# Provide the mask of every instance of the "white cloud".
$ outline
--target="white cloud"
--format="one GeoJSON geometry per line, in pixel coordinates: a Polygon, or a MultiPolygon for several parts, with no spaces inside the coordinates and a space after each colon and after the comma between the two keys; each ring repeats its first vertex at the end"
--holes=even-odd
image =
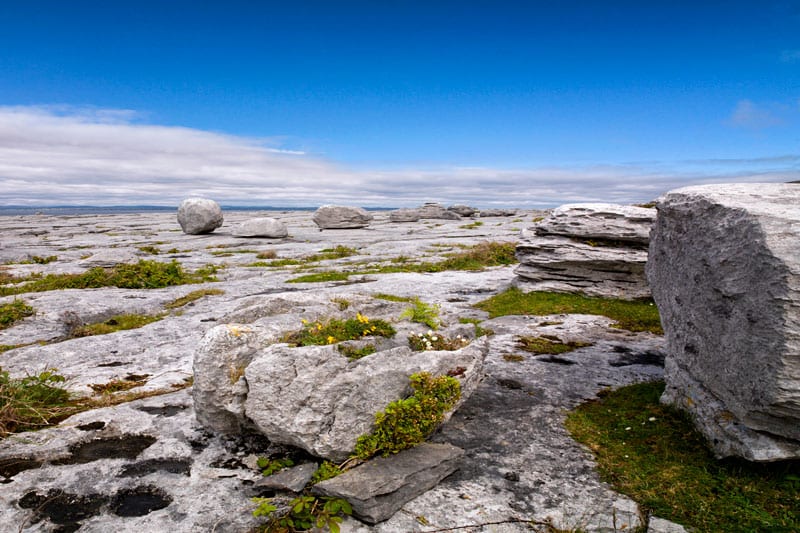
{"type": "Polygon", "coordinates": [[[777,111],[762,104],[757,104],[748,99],[738,101],[729,119],[728,123],[735,127],[742,127],[752,129],[762,129],[783,124],[784,122],[776,112],[777,111]]]}
{"type": "MultiPolygon", "coordinates": [[[[569,168],[542,168],[510,169],[453,167],[395,170],[353,170],[326,159],[282,148],[271,139],[254,139],[180,127],[168,127],[144,123],[141,114],[128,110],[52,107],[0,107],[0,205],[175,205],[187,196],[205,196],[226,205],[289,206],[316,206],[327,203],[369,206],[413,206],[428,201],[471,204],[477,206],[543,207],[578,201],[645,202],[675,187],[710,181],[745,181],[748,176],[734,172],[720,174],[676,172],[628,165],[569,168]]],[[[761,181],[800,179],[796,166],[789,164],[790,171],[774,170],[758,176],[761,181]]]]}

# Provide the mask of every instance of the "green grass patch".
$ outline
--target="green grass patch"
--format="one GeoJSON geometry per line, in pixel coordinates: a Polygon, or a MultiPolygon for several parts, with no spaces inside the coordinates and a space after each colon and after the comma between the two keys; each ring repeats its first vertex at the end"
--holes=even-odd
{"type": "Polygon", "coordinates": [[[562,342],[557,339],[543,337],[521,336],[516,339],[517,345],[519,348],[528,352],[539,355],[544,354],[550,354],[554,355],[558,354],[567,353],[583,347],[591,346],[593,343],[575,342],[562,342]]]}
{"type": "Polygon", "coordinates": [[[326,260],[338,259],[352,256],[357,254],[358,252],[355,248],[339,245],[338,245],[333,248],[322,249],[319,253],[308,256],[304,259],[308,262],[316,262],[326,260]]]}
{"type": "Polygon", "coordinates": [[[577,294],[544,292],[523,292],[517,288],[512,288],[504,292],[478,303],[475,307],[489,312],[491,318],[509,315],[591,314],[606,316],[616,321],[616,327],[636,332],[645,331],[663,335],[658,309],[651,300],[627,300],[589,297],[577,294]]]}
{"type": "Polygon", "coordinates": [[[489,328],[485,328],[481,326],[482,320],[475,318],[459,318],[459,323],[464,324],[475,324],[475,333],[476,337],[480,337],[494,334],[494,331],[489,328]]]}
{"type": "Polygon", "coordinates": [[[343,281],[347,281],[352,273],[332,271],[328,271],[326,272],[321,272],[303,275],[296,278],[293,278],[286,281],[288,283],[315,283],[324,282],[343,281]]]}
{"type": "Polygon", "coordinates": [[[479,221],[476,221],[469,224],[467,224],[459,226],[460,229],[475,229],[483,225],[483,222],[479,221]]]}
{"type": "Polygon", "coordinates": [[[145,245],[137,248],[144,253],[147,253],[153,255],[159,255],[160,253],[160,249],[155,246],[151,245],[145,245]]]}
{"type": "Polygon", "coordinates": [[[70,337],[83,337],[107,334],[119,331],[139,328],[151,323],[156,322],[164,318],[165,314],[153,315],[127,314],[123,314],[112,317],[103,322],[82,325],[74,329],[71,333],[70,337]]]}
{"type": "Polygon", "coordinates": [[[582,405],[568,415],[566,425],[576,439],[590,448],[596,456],[601,478],[638,502],[645,512],[671,520],[699,531],[728,532],[800,532],[800,461],[765,464],[757,464],[739,460],[716,460],[687,416],[658,402],[665,386],[662,381],[624,387],[606,394],[602,398],[582,405]]]}
{"type": "Polygon", "coordinates": [[[401,319],[409,319],[410,321],[423,324],[434,330],[440,326],[440,322],[439,315],[441,308],[438,304],[428,304],[422,301],[418,298],[414,298],[411,302],[412,306],[405,309],[400,316],[401,319]]]}
{"type": "Polygon", "coordinates": [[[39,374],[20,378],[11,378],[7,371],[0,370],[0,437],[4,437],[13,432],[29,430],[46,426],[74,412],[74,408],[70,404],[70,394],[63,388],[64,378],[52,371],[44,371],[39,374]]]}
{"type": "Polygon", "coordinates": [[[283,339],[284,342],[298,346],[327,345],[343,341],[360,339],[369,336],[381,336],[389,338],[395,335],[396,331],[389,323],[381,319],[371,319],[358,313],[355,318],[350,318],[343,320],[332,318],[324,322],[320,321],[304,324],[304,328],[298,331],[287,334],[283,339]]]}
{"type": "Polygon", "coordinates": [[[200,289],[189,293],[182,297],[178,298],[171,302],[166,304],[165,308],[170,310],[177,309],[206,296],[221,295],[225,293],[224,290],[218,289],[200,289]]]}
{"type": "Polygon", "coordinates": [[[80,274],[54,274],[17,280],[27,282],[16,286],[0,286],[0,296],[23,293],[65,289],[79,289],[111,287],[138,289],[148,289],[212,281],[216,281],[215,274],[220,268],[212,265],[199,269],[192,273],[186,273],[177,261],[166,263],[148,260],[142,260],[134,264],[121,264],[111,268],[96,267],[80,274]]]}
{"type": "Polygon", "coordinates": [[[375,415],[375,428],[373,432],[359,437],[353,454],[360,459],[368,459],[378,454],[387,455],[413,447],[428,438],[444,419],[444,415],[453,407],[460,398],[461,394],[459,380],[449,376],[434,377],[424,372],[410,375],[410,382],[413,392],[412,397],[392,402],[382,411],[375,415]]]}
{"type": "Polygon", "coordinates": [[[10,303],[0,305],[0,330],[5,329],[11,326],[16,322],[24,318],[35,314],[35,309],[27,304],[22,300],[15,299],[10,303]]]}
{"type": "Polygon", "coordinates": [[[368,344],[359,348],[345,344],[339,344],[337,348],[340,353],[351,360],[357,360],[372,354],[376,352],[376,348],[374,344],[368,344]]]}
{"type": "Polygon", "coordinates": [[[412,297],[408,297],[400,296],[384,293],[377,293],[372,295],[373,298],[396,302],[413,302],[416,298],[412,297]]]}

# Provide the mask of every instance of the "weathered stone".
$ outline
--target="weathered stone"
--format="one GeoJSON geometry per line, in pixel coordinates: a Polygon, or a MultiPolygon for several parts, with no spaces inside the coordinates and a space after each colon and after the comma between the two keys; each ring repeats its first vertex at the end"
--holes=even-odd
{"type": "Polygon", "coordinates": [[[382,351],[355,361],[343,357],[334,346],[291,347],[282,343],[270,346],[254,357],[244,372],[249,388],[245,402],[245,415],[261,433],[274,442],[299,447],[317,456],[341,462],[353,452],[358,437],[373,430],[375,413],[384,409],[390,402],[407,396],[410,392],[409,376],[422,371],[438,376],[458,369],[462,396],[456,408],[472,393],[480,380],[486,345],[480,340],[460,350],[413,352],[407,346],[382,351]]]}
{"type": "Polygon", "coordinates": [[[311,480],[318,467],[317,463],[305,463],[294,467],[285,468],[276,473],[259,480],[254,483],[253,488],[258,489],[287,490],[296,493],[300,493],[311,480]]]}
{"type": "Polygon", "coordinates": [[[443,479],[455,471],[464,455],[464,450],[448,444],[425,443],[388,457],[378,457],[367,462],[334,478],[316,484],[313,489],[314,493],[325,496],[343,498],[351,504],[355,515],[366,522],[374,524],[388,519],[409,501],[434,487],[443,479]]]}
{"type": "Polygon", "coordinates": [[[661,400],[692,412],[698,426],[720,456],[736,455],[755,461],[769,461],[800,457],[800,250],[797,245],[800,232],[800,186],[787,184],[729,184],[692,187],[675,190],[658,200],[658,218],[652,234],[647,274],[664,324],[669,353],[666,364],[667,388],[661,400]]]}
{"type": "Polygon", "coordinates": [[[446,208],[450,211],[454,212],[462,217],[470,217],[476,214],[478,211],[477,209],[466,205],[457,204],[446,208]]]}
{"type": "Polygon", "coordinates": [[[356,207],[329,205],[325,205],[316,210],[312,218],[320,229],[354,229],[367,227],[373,216],[364,209],[356,207]]]}
{"type": "Polygon", "coordinates": [[[213,200],[202,198],[189,198],[182,201],[179,207],[177,215],[177,219],[184,233],[193,235],[210,233],[223,224],[223,215],[220,206],[213,200]]]}
{"type": "Polygon", "coordinates": [[[586,203],[588,204],[565,204],[555,209],[534,227],[537,235],[557,235],[586,240],[622,241],[647,245],[651,228],[656,216],[656,209],[616,204],[586,203]]]}
{"type": "Polygon", "coordinates": [[[647,261],[647,250],[641,247],[635,248],[616,245],[593,245],[563,237],[538,235],[532,230],[522,230],[521,239],[516,248],[516,256],[520,263],[515,272],[524,283],[523,289],[565,292],[578,292],[593,296],[633,299],[650,296],[650,292],[645,275],[645,265],[647,261]]]}
{"type": "Polygon", "coordinates": [[[458,214],[452,211],[448,211],[445,207],[438,203],[433,202],[429,202],[416,209],[418,210],[420,219],[434,219],[457,220],[461,218],[458,214]]]}
{"type": "Polygon", "coordinates": [[[234,227],[232,231],[232,236],[243,237],[280,238],[284,238],[288,236],[288,229],[284,223],[274,218],[268,217],[261,217],[247,220],[234,227]]]}
{"type": "Polygon", "coordinates": [[[390,222],[398,223],[407,222],[417,222],[420,218],[420,214],[418,210],[414,209],[403,208],[395,210],[389,212],[389,218],[390,222]]]}
{"type": "Polygon", "coordinates": [[[517,215],[517,209],[507,209],[495,208],[493,209],[483,209],[479,211],[479,217],[509,217],[517,215]]]}
{"type": "Polygon", "coordinates": [[[654,517],[650,517],[648,524],[647,533],[686,533],[686,529],[679,524],[665,519],[654,517]]]}
{"type": "Polygon", "coordinates": [[[132,263],[138,262],[141,258],[132,251],[126,250],[106,249],[98,252],[85,259],[81,260],[79,264],[88,268],[97,267],[113,267],[119,264],[132,263]]]}

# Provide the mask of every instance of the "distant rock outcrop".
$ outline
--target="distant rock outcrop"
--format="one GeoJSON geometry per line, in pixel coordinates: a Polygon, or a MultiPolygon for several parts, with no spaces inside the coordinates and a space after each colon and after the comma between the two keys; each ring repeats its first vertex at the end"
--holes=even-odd
{"type": "Polygon", "coordinates": [[[457,204],[451,206],[446,209],[457,214],[462,217],[470,217],[476,214],[478,211],[477,209],[466,205],[457,204]]]}
{"type": "Polygon", "coordinates": [[[312,217],[315,224],[321,229],[354,229],[367,227],[374,217],[364,209],[356,207],[329,205],[325,205],[317,209],[312,217]]]}
{"type": "Polygon", "coordinates": [[[429,202],[418,208],[417,209],[421,219],[433,219],[456,220],[460,220],[461,217],[455,212],[447,209],[441,204],[433,202],[429,202]]]}
{"type": "Polygon", "coordinates": [[[243,237],[276,238],[284,238],[288,236],[288,229],[284,223],[274,218],[268,217],[261,217],[247,220],[232,229],[232,236],[243,237]]]}
{"type": "Polygon", "coordinates": [[[496,208],[494,209],[486,209],[480,210],[479,215],[481,217],[508,217],[517,215],[517,209],[504,209],[496,208]]]}
{"type": "Polygon", "coordinates": [[[516,254],[520,264],[516,272],[531,290],[551,290],[565,292],[579,292],[589,295],[632,299],[650,296],[644,270],[647,259],[647,246],[650,230],[656,214],[655,209],[611,204],[566,204],[554,210],[534,227],[522,231],[516,254]]]}
{"type": "Polygon", "coordinates": [[[389,218],[390,222],[397,223],[412,222],[416,222],[420,220],[420,215],[419,210],[415,209],[405,208],[394,210],[389,212],[389,218]]]}
{"type": "Polygon", "coordinates": [[[177,215],[177,219],[184,233],[192,235],[210,233],[223,224],[223,216],[222,211],[218,203],[212,200],[203,198],[187,198],[180,204],[177,215]]]}
{"type": "Polygon", "coordinates": [[[665,375],[667,386],[662,400],[692,413],[698,427],[719,456],[738,456],[755,461],[770,461],[800,457],[800,186],[789,184],[726,184],[682,188],[668,193],[658,201],[658,218],[653,231],[647,273],[660,312],[668,345],[665,375]]]}

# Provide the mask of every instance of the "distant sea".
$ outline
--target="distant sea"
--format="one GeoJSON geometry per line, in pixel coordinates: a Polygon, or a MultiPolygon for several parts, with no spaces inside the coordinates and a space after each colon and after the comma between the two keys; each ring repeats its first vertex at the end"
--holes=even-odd
{"type": "MultiPolygon", "coordinates": [[[[121,214],[152,212],[177,212],[177,207],[143,205],[143,206],[15,206],[0,206],[0,216],[43,215],[57,216],[74,215],[121,214]]],[[[314,211],[316,207],[284,207],[262,206],[227,206],[221,205],[222,211],[314,211]]],[[[367,207],[368,210],[388,210],[394,208],[374,207],[367,207]]]]}

